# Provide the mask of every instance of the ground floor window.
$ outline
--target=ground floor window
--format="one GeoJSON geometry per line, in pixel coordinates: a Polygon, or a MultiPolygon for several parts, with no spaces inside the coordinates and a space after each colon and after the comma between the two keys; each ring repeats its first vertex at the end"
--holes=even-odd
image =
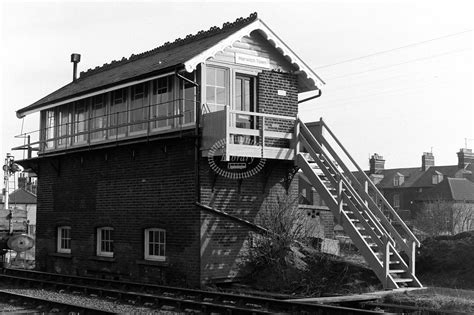
{"type": "Polygon", "coordinates": [[[165,255],[166,237],[166,231],[163,229],[151,228],[145,230],[145,259],[149,260],[153,260],[164,261],[166,257],[165,255]]]}
{"type": "Polygon", "coordinates": [[[109,227],[102,227],[97,229],[97,256],[113,257],[113,228],[109,227]]]}
{"type": "Polygon", "coordinates": [[[58,227],[57,234],[57,252],[60,253],[71,253],[71,227],[69,226],[60,226],[62,227],[58,227]]]}

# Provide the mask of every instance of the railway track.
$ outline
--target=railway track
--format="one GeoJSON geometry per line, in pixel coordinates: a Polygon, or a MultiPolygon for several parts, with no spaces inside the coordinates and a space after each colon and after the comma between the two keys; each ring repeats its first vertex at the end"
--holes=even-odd
{"type": "Polygon", "coordinates": [[[96,295],[100,297],[112,297],[120,300],[138,305],[145,305],[152,309],[158,310],[164,307],[171,307],[177,311],[201,313],[208,313],[213,312],[229,314],[273,314],[277,313],[310,314],[380,314],[384,312],[363,310],[353,308],[296,302],[244,295],[199,290],[130,282],[58,274],[18,269],[3,269],[0,278],[3,283],[9,282],[18,286],[23,285],[45,288],[63,289],[72,292],[79,292],[96,295]]]}
{"type": "Polygon", "coordinates": [[[11,305],[15,305],[15,307],[8,311],[16,313],[56,313],[81,314],[115,314],[110,312],[96,308],[76,305],[68,303],[55,301],[31,296],[28,295],[0,290],[0,301],[7,301],[11,305]]]}

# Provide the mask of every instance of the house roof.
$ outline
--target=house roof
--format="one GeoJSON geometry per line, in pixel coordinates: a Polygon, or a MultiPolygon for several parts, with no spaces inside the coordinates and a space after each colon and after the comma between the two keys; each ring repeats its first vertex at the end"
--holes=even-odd
{"type": "Polygon", "coordinates": [[[292,64],[302,83],[302,92],[320,88],[324,83],[277,35],[273,33],[263,21],[257,18],[257,14],[253,13],[248,18],[240,18],[232,23],[224,23],[221,28],[215,26],[206,31],[200,31],[193,35],[188,35],[184,39],[178,38],[173,43],[168,42],[154,49],[122,59],[118,61],[114,61],[80,73],[80,78],[66,85],[32,104],[17,111],[17,117],[22,117],[40,110],[57,106],[75,99],[85,98],[96,92],[101,92],[105,89],[115,87],[121,84],[147,78],[168,71],[176,71],[184,68],[188,72],[195,70],[197,65],[240,40],[254,31],[260,32],[267,41],[271,44],[292,64]]]}
{"type": "Polygon", "coordinates": [[[429,167],[425,172],[420,167],[408,168],[386,169],[382,170],[378,170],[376,174],[383,176],[383,179],[379,182],[377,186],[382,189],[397,188],[420,187],[429,187],[433,186],[432,181],[432,176],[436,174],[445,176],[450,177],[457,177],[458,169],[457,165],[451,165],[447,166],[433,166],[429,167]],[[398,186],[394,186],[394,182],[393,180],[395,176],[399,176],[401,175],[405,178],[402,184],[398,186]]]}
{"type": "MultiPolygon", "coordinates": [[[[20,188],[9,194],[9,203],[12,204],[16,203],[17,204],[36,204],[37,202],[37,196],[29,192],[24,189],[20,188]]],[[[4,204],[3,197],[0,201],[0,203],[4,204]]]]}
{"type": "Polygon", "coordinates": [[[474,183],[470,181],[465,178],[447,178],[432,188],[422,193],[417,199],[421,201],[431,201],[435,200],[452,201],[474,202],[474,183]]]}

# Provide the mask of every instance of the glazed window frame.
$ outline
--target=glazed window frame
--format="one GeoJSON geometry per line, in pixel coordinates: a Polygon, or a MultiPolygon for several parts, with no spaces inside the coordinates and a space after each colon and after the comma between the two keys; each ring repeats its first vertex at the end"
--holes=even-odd
{"type": "Polygon", "coordinates": [[[149,228],[144,230],[144,259],[154,261],[166,261],[166,230],[158,228],[149,228]]]}
{"type": "Polygon", "coordinates": [[[71,227],[69,226],[61,226],[57,228],[57,252],[59,253],[70,254],[71,252],[71,227]]]}
{"type": "Polygon", "coordinates": [[[96,255],[102,257],[114,257],[113,234],[114,229],[111,227],[99,227],[101,228],[97,228],[97,238],[96,251],[96,255]]]}

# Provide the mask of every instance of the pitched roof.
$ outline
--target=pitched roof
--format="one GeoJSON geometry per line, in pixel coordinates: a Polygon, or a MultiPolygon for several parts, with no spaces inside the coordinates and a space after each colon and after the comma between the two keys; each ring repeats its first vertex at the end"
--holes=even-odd
{"type": "MultiPolygon", "coordinates": [[[[17,204],[36,204],[37,202],[37,196],[21,188],[16,190],[9,195],[9,203],[12,204],[16,203],[17,204]]],[[[1,198],[0,203],[4,203],[3,198],[3,194],[2,196],[2,200],[1,198]]]]}
{"type": "Polygon", "coordinates": [[[296,54],[258,18],[256,12],[245,18],[240,18],[232,23],[224,23],[221,28],[215,26],[206,31],[201,31],[194,35],[188,35],[184,39],[178,38],[173,43],[168,42],[154,49],[136,55],[132,54],[129,58],[123,58],[81,73],[79,78],[32,104],[17,111],[17,116],[21,117],[39,110],[60,105],[69,101],[75,97],[87,97],[91,92],[103,90],[121,84],[150,77],[168,70],[175,70],[185,68],[188,72],[192,72],[200,62],[204,61],[238,40],[254,31],[258,31],[292,63],[296,70],[300,71],[299,75],[306,85],[307,90],[315,89],[324,83],[296,54]]]}
{"type": "Polygon", "coordinates": [[[432,188],[423,192],[417,199],[423,201],[431,200],[456,201],[467,201],[474,202],[474,183],[470,181],[465,178],[447,178],[432,188]]]}
{"type": "Polygon", "coordinates": [[[433,186],[432,181],[432,176],[435,174],[441,174],[448,177],[457,177],[456,173],[459,171],[457,165],[451,165],[447,166],[433,166],[429,167],[425,172],[420,167],[408,168],[386,169],[377,171],[377,174],[382,175],[383,179],[379,182],[377,186],[382,189],[393,188],[422,187],[429,187],[433,186]],[[403,175],[404,177],[404,182],[398,186],[394,186],[393,178],[398,175],[398,176],[403,175]]]}

